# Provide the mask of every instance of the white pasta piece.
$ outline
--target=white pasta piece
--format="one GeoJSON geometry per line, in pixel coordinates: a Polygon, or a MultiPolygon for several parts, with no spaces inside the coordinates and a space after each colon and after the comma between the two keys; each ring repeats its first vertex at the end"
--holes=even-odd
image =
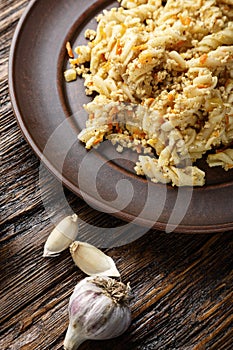
{"type": "Polygon", "coordinates": [[[163,117],[162,117],[158,111],[154,110],[145,110],[145,108],[141,106],[138,106],[136,113],[138,113],[138,115],[143,115],[142,125],[142,129],[147,133],[149,138],[152,138],[156,136],[161,126],[161,125],[164,121],[163,117]]]}
{"type": "Polygon", "coordinates": [[[135,103],[136,103],[135,97],[134,99],[131,89],[126,85],[128,84],[122,83],[121,86],[121,88],[123,92],[128,98],[130,102],[135,103]]]}
{"type": "MultiPolygon", "coordinates": [[[[148,0],[122,0],[121,3],[122,6],[126,8],[134,8],[141,4],[146,4],[148,0]]],[[[118,0],[119,2],[121,1],[119,0],[118,0]]]]}
{"type": "Polygon", "coordinates": [[[176,51],[172,51],[169,53],[169,57],[175,61],[179,69],[180,68],[182,70],[186,69],[186,62],[180,54],[176,51]]]}
{"type": "Polygon", "coordinates": [[[134,35],[128,39],[124,47],[123,48],[122,52],[120,56],[121,62],[125,63],[123,64],[126,65],[127,65],[132,57],[133,57],[134,52],[133,51],[133,47],[136,45],[137,41],[137,37],[138,36],[134,35]]]}
{"type": "Polygon", "coordinates": [[[163,173],[163,169],[158,165],[158,163],[157,159],[149,157],[150,156],[139,156],[139,160],[136,164],[135,170],[138,175],[144,175],[148,177],[154,182],[169,183],[171,180],[163,173]]]}
{"type": "Polygon", "coordinates": [[[207,74],[205,75],[201,75],[193,79],[193,82],[194,86],[197,86],[197,88],[211,88],[209,89],[215,88],[216,84],[217,86],[218,79],[215,75],[214,78],[211,74],[207,74]]]}
{"type": "Polygon", "coordinates": [[[77,47],[75,50],[75,51],[78,55],[78,61],[80,63],[78,64],[83,63],[90,61],[91,57],[91,51],[90,47],[84,45],[77,47]]]}
{"type": "Polygon", "coordinates": [[[226,171],[233,168],[233,149],[230,149],[230,148],[220,152],[218,152],[214,154],[209,154],[207,158],[208,165],[211,167],[218,166],[222,166],[226,171]]]}
{"type": "Polygon", "coordinates": [[[98,144],[102,141],[104,136],[109,130],[108,126],[103,126],[95,127],[84,129],[79,133],[78,138],[81,141],[86,144],[86,148],[89,149],[98,144]]]}
{"type": "Polygon", "coordinates": [[[169,27],[164,30],[162,28],[160,29],[155,28],[157,29],[152,33],[151,32],[151,36],[147,44],[154,48],[163,47],[168,47],[174,45],[178,42],[179,42],[183,39],[185,39],[179,30],[175,30],[169,27]]]}
{"type": "Polygon", "coordinates": [[[106,86],[109,91],[109,92],[116,91],[117,89],[117,87],[115,81],[109,77],[106,79],[105,80],[105,84],[106,86]]]}
{"type": "Polygon", "coordinates": [[[157,7],[153,5],[149,4],[142,4],[132,9],[129,9],[127,13],[130,16],[134,18],[136,17],[140,18],[141,22],[142,22],[149,18],[152,18],[153,13],[156,11],[157,7]]]}
{"type": "Polygon", "coordinates": [[[187,147],[187,148],[194,143],[197,134],[195,129],[189,127],[188,129],[187,127],[184,137],[185,147],[187,147]]]}
{"type": "Polygon", "coordinates": [[[167,168],[166,167],[167,173],[167,174],[171,180],[173,186],[179,186],[177,187],[184,186],[203,186],[205,182],[205,173],[197,167],[195,166],[188,166],[184,168],[180,168],[172,166],[167,168]]]}
{"type": "Polygon", "coordinates": [[[213,33],[209,35],[204,37],[198,44],[197,49],[203,52],[208,52],[213,49],[215,49],[220,46],[225,45],[233,45],[233,26],[229,26],[224,29],[223,30],[216,33],[213,33]]]}
{"type": "Polygon", "coordinates": [[[233,46],[221,46],[216,49],[216,50],[212,51],[207,54],[203,54],[206,56],[202,56],[198,58],[193,58],[189,61],[187,63],[188,67],[206,67],[213,70],[222,66],[224,69],[226,66],[226,62],[231,61],[232,63],[233,46]]]}
{"type": "Polygon", "coordinates": [[[194,166],[188,166],[184,168],[179,168],[172,166],[167,166],[163,167],[159,166],[157,159],[146,156],[139,156],[139,163],[138,161],[135,168],[137,175],[144,175],[150,178],[154,182],[168,183],[171,182],[173,186],[203,186],[204,182],[205,173],[201,170],[194,166]]]}
{"type": "Polygon", "coordinates": [[[100,94],[102,94],[108,97],[110,97],[109,91],[106,85],[104,80],[99,76],[97,75],[95,75],[92,77],[95,88],[95,92],[96,91],[100,94]]]}

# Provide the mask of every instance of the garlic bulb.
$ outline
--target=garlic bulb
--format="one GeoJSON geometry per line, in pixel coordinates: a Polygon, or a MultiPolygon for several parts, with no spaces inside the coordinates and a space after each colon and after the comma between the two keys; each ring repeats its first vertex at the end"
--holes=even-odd
{"type": "Polygon", "coordinates": [[[76,239],[78,231],[78,217],[75,213],[73,215],[65,217],[64,219],[60,221],[50,234],[45,244],[43,256],[45,257],[56,256],[62,251],[68,248],[72,242],[76,239]]]}
{"type": "Polygon", "coordinates": [[[94,277],[88,277],[77,284],[72,295],[71,296],[69,304],[69,323],[64,342],[64,350],[75,350],[86,340],[99,340],[110,339],[118,336],[125,332],[129,326],[131,321],[131,312],[129,306],[130,288],[129,286],[108,277],[103,277],[98,276],[94,277]]]}
{"type": "Polygon", "coordinates": [[[94,246],[84,242],[75,241],[70,245],[70,249],[71,255],[75,264],[84,272],[89,276],[98,275],[110,276],[115,277],[119,277],[120,275],[119,271],[118,271],[112,258],[108,256],[94,246]]]}

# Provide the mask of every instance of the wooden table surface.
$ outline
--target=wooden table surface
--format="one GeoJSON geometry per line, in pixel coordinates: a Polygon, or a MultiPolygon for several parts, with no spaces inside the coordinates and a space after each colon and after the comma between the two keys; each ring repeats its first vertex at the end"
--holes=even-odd
{"type": "MultiPolygon", "coordinates": [[[[1,271],[1,294],[0,317],[1,321],[0,350],[39,349],[43,350],[61,349],[68,322],[67,304],[74,287],[85,275],[74,266],[68,250],[56,258],[43,258],[43,247],[48,235],[53,228],[55,221],[59,221],[64,213],[63,202],[56,198],[57,181],[46,169],[40,168],[40,162],[24,139],[14,116],[8,91],[8,57],[13,34],[18,21],[29,1],[25,0],[0,0],[0,32],[1,36],[0,57],[1,139],[1,239],[0,267],[1,271]],[[43,195],[38,178],[42,171],[43,175],[43,195]]],[[[134,294],[132,302],[132,323],[128,331],[117,339],[105,341],[87,341],[79,349],[94,349],[187,350],[215,349],[220,350],[232,349],[233,325],[232,262],[233,232],[226,232],[215,234],[191,234],[167,233],[151,230],[134,242],[118,247],[103,250],[112,257],[121,273],[123,282],[130,282],[134,294]]],[[[90,223],[95,227],[125,225],[120,220],[96,211],[65,188],[65,194],[67,201],[72,208],[82,219],[80,230],[83,239],[89,235],[90,223]]]]}

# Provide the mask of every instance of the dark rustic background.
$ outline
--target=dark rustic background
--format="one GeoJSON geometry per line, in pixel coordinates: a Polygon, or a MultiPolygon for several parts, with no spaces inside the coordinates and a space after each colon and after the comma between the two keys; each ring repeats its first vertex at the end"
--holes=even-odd
{"type": "MultiPolygon", "coordinates": [[[[53,227],[53,221],[59,221],[65,210],[62,201],[56,198],[56,180],[43,168],[43,197],[50,209],[44,208],[41,196],[41,183],[39,184],[39,161],[22,136],[12,111],[8,90],[8,56],[14,30],[29,0],[0,0],[0,54],[1,142],[1,242],[0,265],[1,273],[0,334],[0,350],[61,349],[68,321],[67,307],[69,298],[77,282],[85,276],[74,266],[68,251],[53,259],[42,258],[44,242],[53,227]]],[[[125,283],[130,281],[134,294],[132,302],[132,325],[124,335],[114,340],[84,343],[80,349],[99,349],[178,350],[228,350],[232,349],[233,325],[232,260],[232,232],[216,234],[194,234],[187,235],[175,233],[167,234],[151,230],[135,242],[118,248],[105,250],[115,261],[125,283]]],[[[83,201],[65,189],[66,198],[72,208],[84,221],[80,226],[81,236],[90,235],[88,223],[98,226],[114,226],[123,224],[119,220],[93,210],[83,201]]]]}

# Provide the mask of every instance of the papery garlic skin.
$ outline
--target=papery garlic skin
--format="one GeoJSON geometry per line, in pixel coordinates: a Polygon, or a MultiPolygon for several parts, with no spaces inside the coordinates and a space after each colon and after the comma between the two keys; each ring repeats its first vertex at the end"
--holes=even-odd
{"type": "Polygon", "coordinates": [[[114,338],[124,333],[128,328],[131,322],[131,311],[129,305],[130,288],[122,283],[114,280],[108,277],[100,277],[99,276],[86,278],[77,284],[70,299],[69,306],[69,318],[70,320],[64,342],[64,350],[77,350],[81,343],[88,339],[91,340],[101,340],[114,338]]]}
{"type": "Polygon", "coordinates": [[[78,215],[74,214],[64,218],[64,219],[60,221],[52,231],[49,236],[45,244],[44,249],[43,257],[49,257],[58,255],[61,252],[69,247],[72,242],[76,239],[78,232],[78,215]]]}

